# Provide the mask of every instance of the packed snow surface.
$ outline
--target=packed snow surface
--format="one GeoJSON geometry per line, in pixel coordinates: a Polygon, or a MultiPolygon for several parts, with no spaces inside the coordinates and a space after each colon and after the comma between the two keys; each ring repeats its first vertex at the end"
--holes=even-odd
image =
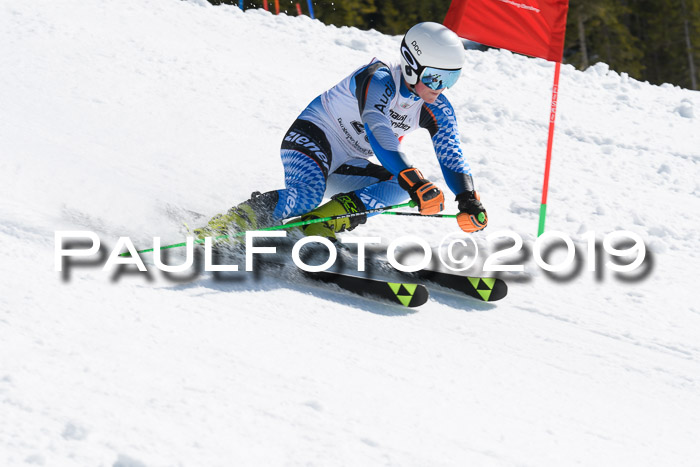
{"type": "MultiPolygon", "coordinates": [[[[145,255],[149,273],[102,271],[101,263],[55,271],[55,231],[93,231],[110,248],[123,236],[145,249],[157,235],[166,243],[181,242],[184,229],[174,213],[184,208],[211,216],[247,198],[252,191],[279,188],[284,183],[278,148],[284,132],[308,102],[373,57],[396,61],[400,38],[255,10],[176,0],[0,0],[0,465],[237,466],[698,465],[697,437],[700,432],[700,310],[698,288],[700,234],[700,92],[639,82],[600,63],[584,71],[562,66],[546,228],[562,232],[574,240],[581,269],[552,278],[533,261],[549,121],[553,63],[500,51],[469,51],[461,82],[446,92],[457,113],[463,147],[489,216],[489,228],[474,236],[484,256],[492,233],[507,230],[524,238],[524,249],[509,260],[525,263],[524,273],[508,273],[509,296],[492,305],[434,290],[427,305],[409,310],[297,281],[274,278],[215,281],[209,273],[188,281],[166,280],[145,255]],[[602,261],[595,273],[588,269],[586,231],[600,241],[618,229],[639,234],[647,248],[647,258],[638,271],[617,275],[602,261]]],[[[401,235],[417,235],[437,248],[443,235],[460,231],[453,220],[378,216],[348,235],[380,235],[385,243],[401,235]]],[[[421,130],[404,139],[404,151],[426,177],[444,185],[427,132],[421,130]]],[[[457,207],[449,194],[447,213],[457,207]]]]}

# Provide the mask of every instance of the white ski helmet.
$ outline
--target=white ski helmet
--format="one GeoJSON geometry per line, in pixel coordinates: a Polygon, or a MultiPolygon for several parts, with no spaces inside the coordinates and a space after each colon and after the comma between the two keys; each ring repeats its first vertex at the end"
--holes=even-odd
{"type": "Polygon", "coordinates": [[[427,85],[433,89],[440,89],[452,86],[457,80],[465,59],[465,51],[461,40],[455,33],[442,24],[431,22],[425,22],[417,24],[409,29],[405,35],[401,44],[401,56],[402,74],[408,84],[414,85],[421,79],[427,85]]]}

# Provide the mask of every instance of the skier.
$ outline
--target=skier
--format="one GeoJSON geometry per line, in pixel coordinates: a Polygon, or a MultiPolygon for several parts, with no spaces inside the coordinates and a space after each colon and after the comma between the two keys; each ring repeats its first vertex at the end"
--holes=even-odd
{"type": "MultiPolygon", "coordinates": [[[[477,232],[487,226],[487,214],[474,187],[470,169],[461,151],[456,118],[452,107],[442,92],[457,83],[466,53],[458,36],[440,23],[424,22],[411,27],[402,40],[400,63],[386,63],[374,59],[313,100],[288,130],[281,144],[281,157],[284,168],[286,188],[252,195],[250,199],[211,219],[207,226],[194,231],[199,238],[226,234],[229,229],[254,230],[281,223],[285,219],[298,216],[303,220],[336,216],[405,202],[412,198],[423,215],[436,214],[444,209],[444,193],[414,168],[400,148],[398,138],[419,128],[428,129],[447,186],[456,196],[459,212],[457,219],[459,227],[466,232],[477,232]],[[325,194],[332,195],[330,201],[320,206],[325,194]],[[382,165],[368,161],[374,155],[382,165]]],[[[320,235],[335,240],[335,234],[367,222],[365,215],[306,225],[302,228],[304,235],[320,235]]]]}

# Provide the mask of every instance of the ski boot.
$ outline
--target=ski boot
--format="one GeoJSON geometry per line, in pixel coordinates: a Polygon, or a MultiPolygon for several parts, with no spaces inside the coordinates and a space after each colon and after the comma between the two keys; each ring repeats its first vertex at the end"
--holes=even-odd
{"type": "Polygon", "coordinates": [[[278,194],[276,190],[262,194],[258,192],[252,193],[250,199],[228,210],[227,214],[217,214],[210,220],[206,226],[193,230],[195,237],[199,239],[203,239],[207,237],[216,237],[224,235],[228,235],[232,232],[242,232],[261,229],[275,224],[272,215],[278,200],[278,194]]]}
{"type": "MultiPolygon", "coordinates": [[[[363,212],[365,208],[364,204],[355,193],[350,192],[333,196],[330,201],[301,216],[301,221],[331,217],[348,214],[363,212]]],[[[307,236],[320,236],[325,237],[334,242],[337,242],[336,233],[353,230],[357,226],[366,222],[367,216],[365,214],[337,219],[300,226],[300,230],[307,236]]]]}

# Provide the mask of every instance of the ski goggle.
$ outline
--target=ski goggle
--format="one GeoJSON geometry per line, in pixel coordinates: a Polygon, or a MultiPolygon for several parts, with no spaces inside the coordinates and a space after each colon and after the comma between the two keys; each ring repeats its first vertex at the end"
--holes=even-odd
{"type": "Polygon", "coordinates": [[[429,88],[434,90],[438,90],[451,87],[456,83],[461,73],[461,69],[451,70],[439,69],[441,68],[425,67],[420,76],[420,81],[429,88]]]}

